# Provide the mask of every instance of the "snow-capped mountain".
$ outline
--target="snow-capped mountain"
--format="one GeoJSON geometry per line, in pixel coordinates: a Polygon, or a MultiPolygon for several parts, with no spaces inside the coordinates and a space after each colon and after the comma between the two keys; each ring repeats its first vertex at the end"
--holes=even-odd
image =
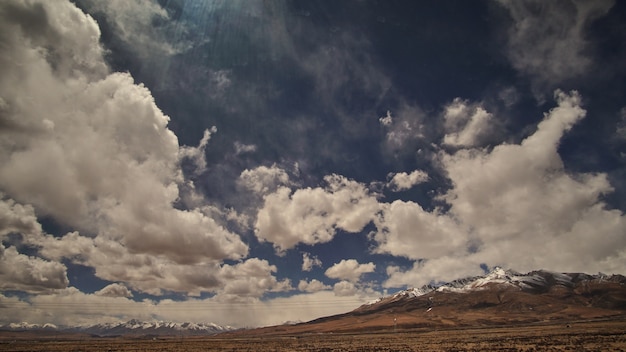
{"type": "Polygon", "coordinates": [[[447,283],[428,285],[399,292],[393,295],[378,299],[346,313],[320,318],[304,323],[288,326],[269,327],[236,333],[242,335],[276,335],[333,332],[353,332],[411,330],[417,329],[423,331],[464,327],[510,326],[536,324],[560,324],[567,325],[573,322],[595,320],[624,322],[626,318],[626,277],[619,275],[568,273],[559,273],[541,270],[524,274],[510,270],[496,268],[485,275],[459,279],[447,283]]]}
{"type": "Polygon", "coordinates": [[[57,330],[58,328],[56,325],[48,323],[44,324],[32,324],[25,322],[21,322],[19,323],[11,323],[5,326],[0,326],[0,328],[7,330],[57,330]]]}
{"type": "Polygon", "coordinates": [[[211,335],[235,329],[229,326],[222,326],[211,323],[193,323],[187,322],[183,323],[155,321],[149,322],[141,321],[133,319],[127,322],[116,323],[98,324],[86,327],[77,328],[78,331],[100,336],[125,335],[211,335]]]}
{"type": "Polygon", "coordinates": [[[406,298],[419,297],[434,292],[467,292],[487,289],[493,286],[516,288],[523,291],[536,293],[547,292],[555,286],[560,286],[568,288],[573,288],[582,283],[590,283],[606,281],[613,282],[626,283],[626,278],[621,275],[608,275],[600,273],[596,275],[591,275],[579,273],[560,273],[543,270],[535,271],[524,274],[511,270],[507,270],[497,267],[484,276],[477,276],[454,280],[448,283],[444,283],[437,285],[425,285],[419,288],[411,288],[397,293],[392,296],[379,299],[368,304],[378,303],[383,300],[390,301],[406,298]]]}
{"type": "Polygon", "coordinates": [[[182,323],[157,321],[147,322],[134,319],[126,322],[97,324],[88,326],[68,327],[58,327],[52,324],[30,324],[25,322],[19,323],[12,323],[5,326],[0,326],[0,330],[25,331],[53,330],[61,332],[74,332],[100,336],[117,336],[128,335],[141,336],[164,335],[183,336],[198,335],[212,335],[223,332],[235,330],[235,328],[228,326],[222,326],[211,323],[192,323],[188,322],[182,323]]]}

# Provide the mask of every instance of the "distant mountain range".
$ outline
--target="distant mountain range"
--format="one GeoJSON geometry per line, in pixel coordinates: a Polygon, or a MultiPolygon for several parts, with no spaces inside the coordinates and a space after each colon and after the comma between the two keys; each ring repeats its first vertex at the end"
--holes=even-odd
{"type": "Polygon", "coordinates": [[[52,324],[46,324],[42,325],[25,323],[12,323],[5,326],[0,326],[0,330],[9,331],[55,331],[65,333],[79,333],[102,337],[115,336],[185,336],[212,335],[223,332],[235,330],[229,326],[222,326],[211,323],[190,323],[160,322],[156,321],[152,322],[145,322],[134,319],[126,322],[98,324],[88,326],[72,327],[58,327],[52,324]]]}
{"type": "Polygon", "coordinates": [[[309,322],[287,326],[268,327],[247,331],[239,331],[232,334],[284,334],[379,331],[401,329],[420,329],[425,330],[447,328],[561,323],[566,324],[577,321],[626,319],[626,277],[619,275],[568,273],[559,273],[542,270],[523,274],[510,270],[496,268],[486,275],[466,278],[439,285],[428,285],[399,292],[393,295],[375,300],[347,313],[317,319],[309,322]]]}

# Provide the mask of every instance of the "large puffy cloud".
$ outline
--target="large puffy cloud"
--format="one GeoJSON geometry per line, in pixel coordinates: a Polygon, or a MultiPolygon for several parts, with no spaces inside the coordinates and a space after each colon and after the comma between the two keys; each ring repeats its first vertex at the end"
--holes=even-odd
{"type": "Polygon", "coordinates": [[[426,211],[417,203],[398,200],[388,204],[382,204],[380,212],[376,222],[377,232],[372,236],[378,244],[374,251],[378,253],[389,253],[394,255],[403,256],[414,259],[429,258],[464,252],[467,245],[467,238],[463,235],[464,229],[452,218],[438,210],[431,212],[426,211]]]}
{"type": "Polygon", "coordinates": [[[18,290],[28,292],[37,293],[66,288],[69,282],[67,276],[66,267],[61,263],[44,260],[40,258],[25,255],[18,252],[15,247],[10,247],[6,248],[0,244],[0,290],[18,290]]]}
{"type": "MultiPolygon", "coordinates": [[[[59,238],[44,236],[30,241],[30,244],[40,247],[41,256],[58,261],[66,257],[74,263],[95,268],[97,276],[106,280],[126,282],[130,288],[155,295],[159,295],[166,291],[184,292],[194,297],[204,292],[213,293],[222,300],[232,300],[262,297],[265,292],[289,291],[291,287],[289,280],[278,281],[273,274],[277,271],[277,267],[264,260],[252,258],[234,265],[220,264],[216,261],[188,264],[175,262],[166,257],[131,252],[119,242],[109,240],[101,237],[89,238],[74,232],[59,238]]],[[[103,293],[120,292],[120,287],[116,286],[103,291],[103,293]]]]}
{"type": "Polygon", "coordinates": [[[35,235],[39,235],[42,231],[41,225],[38,221],[33,206],[20,204],[11,199],[2,199],[0,193],[0,239],[9,234],[13,233],[17,234],[18,233],[26,236],[35,235]]]}
{"type": "Polygon", "coordinates": [[[31,240],[31,244],[40,248],[39,252],[44,257],[52,260],[59,261],[65,258],[76,264],[93,267],[97,276],[105,280],[117,282],[126,282],[130,288],[155,295],[159,295],[166,291],[186,292],[191,295],[198,295],[202,292],[214,292],[224,284],[219,278],[219,272],[220,268],[217,262],[211,261],[205,263],[187,264],[177,263],[163,256],[158,256],[142,253],[132,253],[122,243],[99,236],[94,238],[82,236],[75,231],[60,238],[47,236],[31,240]]]}
{"type": "Polygon", "coordinates": [[[612,0],[593,1],[589,2],[571,0],[548,2],[538,0],[525,1],[498,0],[509,12],[514,22],[509,31],[508,46],[508,58],[516,69],[531,76],[539,84],[553,85],[570,78],[586,73],[593,63],[589,53],[590,44],[586,37],[586,28],[591,22],[607,13],[614,3],[612,0]]]}
{"type": "Polygon", "coordinates": [[[259,239],[272,242],[278,250],[290,249],[299,243],[312,244],[328,242],[334,237],[337,229],[349,232],[359,232],[372,221],[378,208],[378,203],[376,199],[363,184],[350,180],[338,175],[330,175],[325,177],[327,187],[297,189],[294,193],[288,187],[279,187],[276,192],[264,196],[264,205],[258,212],[255,227],[255,233],[259,239]]]}
{"type": "Polygon", "coordinates": [[[345,259],[337,263],[336,263],[325,271],[325,275],[330,278],[345,280],[353,283],[358,282],[361,276],[366,273],[370,273],[374,271],[377,265],[371,262],[363,264],[359,263],[354,259],[345,259]]]}
{"type": "Polygon", "coordinates": [[[279,281],[270,274],[277,271],[276,266],[270,264],[265,260],[255,258],[251,258],[242,263],[231,266],[225,264],[220,270],[220,279],[224,281],[225,285],[220,289],[219,294],[220,298],[227,300],[237,300],[248,297],[259,298],[266,292],[275,292],[288,291],[292,289],[289,280],[279,281]]]}
{"type": "Polygon", "coordinates": [[[15,246],[5,246],[4,242],[11,243],[10,235],[14,234],[23,236],[17,242],[28,241],[33,238],[39,238],[42,233],[41,225],[37,220],[33,206],[19,204],[12,199],[0,199],[0,244],[0,290],[18,290],[33,293],[42,293],[65,288],[69,283],[66,266],[61,263],[19,253],[15,246]]]}
{"type": "MultiPolygon", "coordinates": [[[[24,1],[7,1],[0,4],[0,39],[4,48],[0,57],[0,164],[0,189],[21,205],[9,205],[14,213],[27,212],[48,216],[91,237],[73,233],[59,239],[38,236],[30,239],[48,259],[58,260],[71,254],[95,268],[98,276],[113,281],[128,281],[131,287],[147,291],[167,289],[196,291],[192,283],[197,282],[201,290],[213,286],[212,270],[217,270],[219,261],[226,258],[239,259],[247,256],[248,248],[237,235],[224,228],[201,208],[179,209],[174,206],[181,196],[179,187],[186,182],[180,168],[181,157],[191,157],[202,168],[202,151],[208,141],[208,133],[196,149],[179,148],[177,137],[167,127],[169,119],[158,109],[150,92],[142,85],[137,85],[127,73],[108,73],[99,42],[99,29],[93,19],[68,2],[24,1]],[[139,264],[156,266],[134,270],[139,264]],[[59,253],[58,243],[63,243],[65,253],[59,253]],[[121,259],[118,263],[111,263],[111,258],[121,259]],[[129,264],[130,271],[122,267],[123,263],[129,264]],[[85,252],[73,250],[81,247],[85,252]]],[[[13,222],[13,230],[18,232],[39,231],[31,215],[22,226],[13,222]]]]}
{"type": "MultiPolygon", "coordinates": [[[[458,274],[479,273],[479,264],[500,265],[522,271],[544,268],[559,271],[592,272],[596,271],[619,272],[626,270],[626,240],[623,235],[626,231],[626,220],[621,211],[607,208],[601,197],[613,190],[605,174],[573,173],[567,170],[558,153],[559,142],[565,132],[586,115],[581,106],[581,97],[575,92],[568,94],[557,91],[555,97],[558,105],[547,114],[534,133],[519,144],[503,144],[491,149],[465,149],[452,154],[441,153],[442,165],[452,182],[452,188],[441,197],[450,207],[447,213],[425,213],[416,205],[403,204],[404,208],[413,207],[403,219],[424,217],[444,224],[433,227],[431,232],[410,232],[404,237],[391,235],[391,231],[376,234],[380,250],[414,259],[423,259],[410,270],[403,271],[395,267],[388,268],[389,278],[385,285],[423,284],[435,279],[455,279],[450,273],[458,274]],[[420,243],[427,247],[427,251],[420,250],[420,243]],[[438,233],[447,228],[448,232],[438,233]]],[[[414,226],[422,226],[430,221],[416,220],[414,226]]],[[[389,210],[382,215],[389,218],[389,210]]]]}

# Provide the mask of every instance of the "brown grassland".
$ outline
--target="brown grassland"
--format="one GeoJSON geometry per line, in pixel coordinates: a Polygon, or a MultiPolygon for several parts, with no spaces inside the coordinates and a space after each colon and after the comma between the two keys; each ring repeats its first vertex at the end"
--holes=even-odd
{"type": "Polygon", "coordinates": [[[100,351],[104,352],[157,351],[173,352],[186,351],[626,351],[626,321],[620,319],[611,321],[594,321],[569,323],[531,324],[520,326],[470,328],[454,328],[434,330],[408,330],[396,331],[384,330],[371,333],[333,333],[257,336],[174,337],[152,339],[71,337],[67,336],[62,339],[58,336],[17,336],[9,334],[0,334],[0,351],[44,351],[57,352],[100,351]]]}

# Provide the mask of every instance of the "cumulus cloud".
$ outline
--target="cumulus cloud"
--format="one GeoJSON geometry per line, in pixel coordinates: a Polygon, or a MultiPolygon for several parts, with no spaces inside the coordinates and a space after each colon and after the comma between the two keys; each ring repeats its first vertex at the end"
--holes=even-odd
{"type": "Polygon", "coordinates": [[[337,263],[336,263],[325,271],[325,275],[330,278],[345,280],[354,283],[358,282],[360,278],[363,274],[368,273],[374,272],[376,265],[371,262],[364,264],[358,263],[358,261],[354,259],[350,259],[346,260],[345,259],[337,263]]]}
{"type": "Polygon", "coordinates": [[[112,284],[108,285],[101,289],[95,292],[94,295],[98,296],[113,297],[124,297],[128,298],[133,297],[132,292],[124,285],[117,283],[112,284]]]}
{"type": "Polygon", "coordinates": [[[125,286],[135,290],[155,295],[163,294],[163,290],[186,293],[192,296],[197,296],[204,292],[214,293],[219,298],[227,301],[232,300],[261,297],[266,292],[290,291],[291,287],[289,280],[277,280],[273,274],[277,270],[276,266],[270,264],[265,260],[251,258],[233,265],[221,264],[217,261],[184,264],[175,262],[165,257],[131,252],[121,244],[101,237],[89,238],[74,232],[59,238],[45,236],[29,243],[39,247],[41,255],[52,260],[59,261],[64,258],[70,259],[73,263],[95,268],[97,276],[105,280],[125,282],[125,286]],[[114,262],[109,258],[115,258],[114,262]]]}
{"type": "Polygon", "coordinates": [[[444,124],[446,132],[443,142],[446,145],[457,147],[472,147],[481,145],[490,135],[493,131],[493,116],[478,104],[472,104],[459,98],[455,98],[450,104],[444,107],[444,124]]]}
{"type": "Polygon", "coordinates": [[[223,265],[220,271],[220,279],[224,281],[224,285],[218,292],[219,298],[240,300],[241,298],[250,297],[258,298],[267,292],[275,292],[288,291],[292,289],[291,284],[289,280],[278,281],[271,273],[278,271],[275,265],[271,265],[265,260],[250,258],[244,262],[234,265],[223,265]]]}
{"type": "Polygon", "coordinates": [[[202,292],[214,292],[223,284],[219,278],[219,264],[215,261],[199,264],[180,264],[162,256],[155,256],[143,253],[133,253],[121,243],[98,236],[94,238],[83,236],[76,232],[72,232],[60,238],[48,236],[33,240],[29,243],[40,248],[39,251],[42,256],[51,260],[60,261],[65,258],[76,264],[93,267],[97,276],[105,280],[116,282],[125,282],[131,289],[155,295],[161,295],[164,290],[179,292],[185,292],[191,295],[198,295],[202,292]]]}
{"type": "Polygon", "coordinates": [[[255,234],[261,240],[272,242],[277,250],[286,250],[294,247],[299,243],[312,244],[328,242],[334,237],[337,229],[353,233],[361,231],[367,224],[371,222],[378,208],[378,202],[365,186],[357,182],[338,175],[330,175],[325,177],[326,187],[297,189],[294,193],[288,187],[279,187],[276,192],[264,196],[264,205],[258,212],[255,227],[255,234]]]}
{"type": "Polygon", "coordinates": [[[304,251],[303,256],[302,271],[311,271],[313,267],[321,267],[322,263],[320,259],[316,256],[310,256],[312,255],[304,251]]]}
{"type": "Polygon", "coordinates": [[[518,70],[529,75],[539,84],[555,85],[566,79],[585,74],[593,64],[593,59],[589,54],[589,43],[586,37],[586,29],[594,20],[606,14],[613,5],[614,1],[608,0],[586,2],[572,0],[555,2],[533,1],[521,1],[499,0],[498,2],[507,9],[514,23],[510,28],[508,35],[508,57],[514,67],[518,70]]]}
{"type": "MultiPolygon", "coordinates": [[[[426,231],[402,232],[398,230],[379,231],[374,237],[380,244],[377,250],[421,260],[411,269],[404,271],[394,267],[388,268],[390,277],[386,285],[398,285],[402,283],[411,285],[424,284],[435,278],[453,278],[458,275],[478,272],[479,263],[509,267],[522,271],[544,268],[557,271],[586,272],[623,272],[626,268],[625,245],[626,219],[621,211],[609,208],[601,197],[613,190],[605,173],[573,173],[566,168],[558,153],[560,138],[587,114],[581,107],[581,98],[577,92],[565,93],[558,90],[555,94],[557,106],[547,113],[535,132],[518,144],[501,144],[490,150],[480,149],[463,149],[453,154],[441,153],[441,162],[453,185],[441,198],[451,207],[446,214],[438,211],[427,213],[415,204],[397,203],[403,221],[414,221],[412,229],[431,223],[438,225],[426,231]]],[[[400,220],[386,222],[388,217],[394,215],[394,202],[382,215],[381,225],[404,224],[400,220]]]]}
{"type": "Polygon", "coordinates": [[[34,209],[31,205],[24,205],[17,203],[12,199],[3,199],[1,192],[0,195],[0,239],[7,235],[12,233],[21,234],[25,236],[39,235],[42,231],[41,226],[37,219],[34,209]]]}
{"type": "Polygon", "coordinates": [[[275,164],[269,167],[263,165],[253,169],[247,169],[242,172],[239,177],[238,182],[239,185],[260,195],[264,195],[276,191],[279,186],[289,185],[289,176],[286,171],[275,164]]]}
{"type": "Polygon", "coordinates": [[[345,281],[340,281],[333,286],[333,291],[336,296],[343,297],[353,296],[359,291],[353,282],[345,281]]]}
{"type": "Polygon", "coordinates": [[[426,182],[428,179],[428,174],[423,171],[419,170],[414,170],[413,172],[409,173],[404,172],[396,173],[395,174],[391,173],[387,176],[392,178],[387,184],[387,186],[394,191],[401,191],[409,189],[416,185],[420,183],[426,182]]]}
{"type": "MultiPolygon", "coordinates": [[[[169,119],[156,105],[149,89],[134,83],[128,73],[108,73],[99,42],[99,29],[95,22],[69,2],[7,2],[0,4],[0,38],[5,48],[0,55],[0,94],[2,98],[0,120],[0,189],[18,204],[8,205],[13,213],[29,213],[31,206],[38,215],[49,216],[65,226],[79,230],[60,239],[32,238],[44,254],[59,260],[68,253],[56,253],[59,242],[68,246],[64,250],[94,267],[98,276],[113,281],[131,281],[129,285],[147,291],[161,287],[196,290],[191,285],[202,270],[212,270],[222,258],[240,259],[248,255],[248,246],[199,208],[179,209],[174,206],[180,196],[179,189],[186,181],[180,167],[182,156],[191,156],[203,166],[200,150],[205,147],[210,134],[206,133],[198,148],[179,148],[177,137],[167,126],[169,119]],[[137,260],[161,265],[131,273],[111,262],[111,258],[127,259],[131,271],[138,270],[137,260]],[[184,278],[161,284],[162,272],[170,272],[184,278]],[[115,277],[114,267],[121,271],[121,277],[115,277]],[[72,251],[81,245],[87,252],[72,251]]],[[[60,273],[61,266],[47,265],[60,273]]],[[[31,230],[39,231],[30,218],[31,230]]],[[[202,274],[208,283],[212,274],[202,274]]],[[[30,231],[22,226],[18,231],[30,231]]],[[[30,260],[38,265],[44,262],[30,260]]]]}
{"type": "Polygon", "coordinates": [[[44,260],[40,258],[26,255],[19,253],[14,246],[6,248],[0,243],[0,290],[17,290],[32,293],[40,293],[65,288],[69,283],[66,266],[61,263],[44,260]]]}
{"type": "Polygon", "coordinates": [[[457,253],[465,251],[468,239],[465,234],[466,230],[451,217],[437,210],[430,212],[426,211],[418,204],[414,202],[397,200],[389,204],[384,203],[376,221],[377,231],[373,237],[378,244],[374,251],[378,253],[388,253],[413,259],[432,258],[453,253],[457,253]]]}
{"type": "Polygon", "coordinates": [[[327,285],[316,279],[310,280],[312,281],[300,280],[300,281],[298,285],[298,290],[304,292],[316,292],[330,289],[331,287],[327,285]]]}

